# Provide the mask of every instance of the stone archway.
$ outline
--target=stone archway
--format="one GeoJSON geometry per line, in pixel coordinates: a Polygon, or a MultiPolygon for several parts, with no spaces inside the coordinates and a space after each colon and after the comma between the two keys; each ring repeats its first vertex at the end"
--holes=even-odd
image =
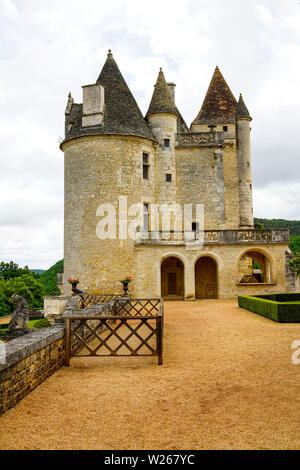
{"type": "Polygon", "coordinates": [[[171,300],[172,299],[184,299],[184,266],[182,261],[178,258],[174,256],[170,256],[164,260],[161,265],[161,294],[162,298],[171,300]]]}
{"type": "Polygon", "coordinates": [[[198,259],[195,265],[195,295],[196,299],[218,299],[217,273],[217,265],[215,261],[211,257],[205,256],[198,259]]]}
{"type": "Polygon", "coordinates": [[[238,282],[241,284],[254,283],[268,283],[272,282],[271,264],[267,256],[262,252],[250,249],[241,256],[239,260],[238,273],[238,282]]]}

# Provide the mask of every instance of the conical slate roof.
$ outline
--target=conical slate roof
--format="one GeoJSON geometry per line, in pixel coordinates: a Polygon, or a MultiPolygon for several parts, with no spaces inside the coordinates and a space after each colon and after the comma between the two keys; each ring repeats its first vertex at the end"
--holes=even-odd
{"type": "Polygon", "coordinates": [[[67,128],[71,125],[69,129],[66,133],[66,138],[73,138],[81,135],[100,134],[132,135],[149,139],[156,140],[152,133],[139,108],[120,71],[116,63],[110,50],[109,50],[106,61],[98,78],[96,83],[104,86],[104,114],[102,124],[89,127],[82,127],[82,104],[72,104],[70,115],[67,120],[67,128]]]}
{"type": "Polygon", "coordinates": [[[249,112],[245,104],[241,93],[239,99],[236,109],[236,118],[247,118],[251,119],[250,113],[249,112]]]}
{"type": "Polygon", "coordinates": [[[235,115],[237,102],[218,67],[216,67],[200,111],[192,124],[221,123],[235,123],[235,115]]]}
{"type": "Polygon", "coordinates": [[[96,83],[105,86],[105,101],[104,115],[101,133],[134,135],[155,140],[136,102],[123,77],[110,50],[106,61],[96,83]]]}
{"type": "Polygon", "coordinates": [[[150,114],[164,113],[173,114],[178,116],[179,114],[174,102],[170,93],[169,88],[165,79],[162,69],[160,69],[157,80],[149,107],[149,108],[146,114],[146,119],[150,114]]]}

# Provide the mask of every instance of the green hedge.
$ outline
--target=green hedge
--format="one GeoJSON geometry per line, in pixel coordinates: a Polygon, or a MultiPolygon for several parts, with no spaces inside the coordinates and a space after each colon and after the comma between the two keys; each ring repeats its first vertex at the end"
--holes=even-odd
{"type": "Polygon", "coordinates": [[[285,294],[275,294],[257,295],[251,297],[259,298],[276,301],[277,302],[300,302],[300,293],[289,293],[285,294]]]}
{"type": "Polygon", "coordinates": [[[238,296],[238,303],[239,307],[243,308],[275,321],[282,323],[300,323],[300,301],[294,300],[295,298],[300,297],[300,294],[270,294],[272,295],[246,296],[238,296]],[[290,300],[284,302],[285,298],[290,300]],[[276,296],[278,300],[275,300],[276,296]]]}

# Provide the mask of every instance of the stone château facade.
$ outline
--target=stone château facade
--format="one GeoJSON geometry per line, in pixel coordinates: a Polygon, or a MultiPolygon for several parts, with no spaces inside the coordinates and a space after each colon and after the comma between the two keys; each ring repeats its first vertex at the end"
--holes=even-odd
{"type": "Polygon", "coordinates": [[[250,136],[250,115],[241,95],[237,102],[217,66],[201,108],[189,129],[175,104],[175,84],[166,82],[163,72],[160,70],[148,111],[143,116],[110,51],[96,83],[83,87],[83,104],[75,104],[70,93],[65,113],[65,138],[61,145],[65,158],[65,293],[69,292],[68,277],[80,278],[80,288],[95,293],[121,292],[120,280],[128,274],[134,278],[129,291],[135,297],[161,297],[172,299],[232,298],[238,294],[285,292],[295,289],[294,277],[289,267],[289,230],[255,230],[253,224],[250,136]],[[174,213],[171,218],[171,230],[169,234],[161,230],[161,206],[176,204],[181,208],[186,204],[201,205],[204,209],[204,227],[194,218],[190,219],[189,238],[175,226],[174,213]],[[139,203],[144,210],[136,239],[123,236],[131,219],[130,211],[125,227],[119,223],[121,213],[120,196],[127,208],[139,203]],[[99,224],[105,214],[103,204],[112,205],[116,214],[115,236],[110,238],[99,237],[99,224]],[[198,243],[204,237],[204,243],[198,243]]]}

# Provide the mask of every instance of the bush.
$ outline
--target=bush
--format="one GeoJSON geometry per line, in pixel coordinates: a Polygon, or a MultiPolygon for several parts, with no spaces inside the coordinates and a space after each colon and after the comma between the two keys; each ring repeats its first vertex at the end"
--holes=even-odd
{"type": "Polygon", "coordinates": [[[271,295],[248,296],[238,296],[238,305],[241,307],[277,322],[286,323],[300,323],[300,294],[269,294],[271,295]]]}
{"type": "Polygon", "coordinates": [[[275,301],[263,299],[261,298],[249,296],[238,296],[238,305],[241,307],[270,319],[274,321],[278,321],[277,304],[275,301]]]}
{"type": "Polygon", "coordinates": [[[38,329],[47,327],[51,327],[51,325],[47,319],[45,318],[38,320],[34,323],[34,328],[38,329]]]}

